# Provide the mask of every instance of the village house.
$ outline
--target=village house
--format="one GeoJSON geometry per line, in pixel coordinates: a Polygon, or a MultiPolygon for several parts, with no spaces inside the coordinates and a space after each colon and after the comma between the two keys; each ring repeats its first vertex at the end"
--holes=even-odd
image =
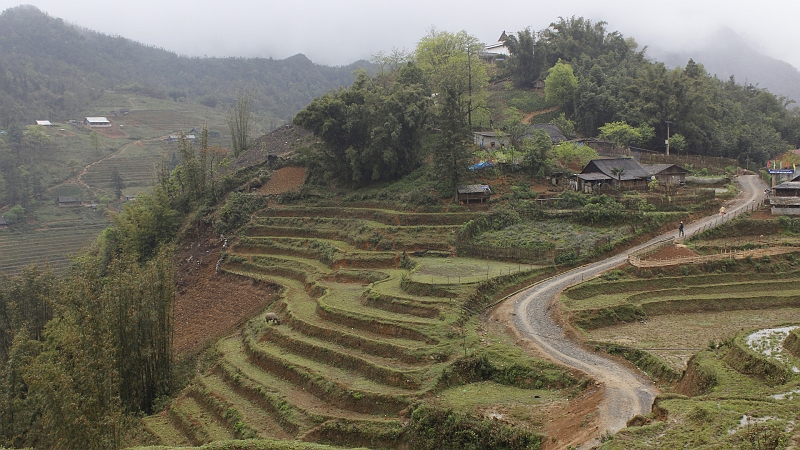
{"type": "Polygon", "coordinates": [[[789,180],[772,187],[768,200],[771,207],[771,213],[774,215],[800,215],[800,174],[789,180]]]}
{"type": "Polygon", "coordinates": [[[90,128],[94,128],[111,127],[112,123],[105,117],[86,117],[84,120],[84,125],[88,125],[90,128]]]}
{"type": "Polygon", "coordinates": [[[0,230],[8,228],[10,225],[4,218],[3,216],[0,216],[0,230]]]}
{"type": "MultiPolygon", "coordinates": [[[[506,134],[502,133],[497,133],[493,131],[478,131],[473,133],[474,140],[474,144],[485,150],[490,151],[502,148],[509,146],[510,142],[506,134]]],[[[550,137],[552,144],[557,144],[566,140],[566,138],[556,125],[549,124],[532,124],[525,133],[523,139],[530,138],[535,130],[540,130],[545,132],[550,137]]]]}
{"type": "Polygon", "coordinates": [[[507,137],[498,137],[496,132],[489,131],[482,131],[478,132],[474,132],[474,144],[485,150],[489,151],[503,147],[505,147],[509,142],[507,137]]]}
{"type": "Polygon", "coordinates": [[[503,61],[510,55],[510,51],[506,45],[507,34],[503,30],[497,42],[485,45],[484,50],[480,55],[481,59],[490,64],[497,62],[503,61]]]}
{"type": "Polygon", "coordinates": [[[48,127],[52,125],[52,123],[48,120],[36,120],[36,124],[39,125],[48,127]]]}
{"type": "MultiPolygon", "coordinates": [[[[533,130],[539,130],[543,131],[548,134],[550,138],[552,143],[555,145],[562,142],[567,140],[566,136],[565,136],[557,126],[547,123],[549,124],[533,124],[532,127],[533,130]]],[[[530,133],[526,133],[526,137],[530,135],[530,133]]]]}
{"type": "Polygon", "coordinates": [[[590,193],[600,186],[612,186],[621,190],[636,190],[643,191],[648,189],[648,183],[654,179],[658,180],[661,186],[670,187],[684,184],[688,170],[674,164],[641,164],[630,158],[603,158],[590,161],[579,174],[574,175],[572,186],[575,190],[590,193]]]}
{"type": "Polygon", "coordinates": [[[76,197],[66,196],[59,196],[57,200],[58,207],[66,207],[81,206],[82,204],[80,199],[76,197]]]}

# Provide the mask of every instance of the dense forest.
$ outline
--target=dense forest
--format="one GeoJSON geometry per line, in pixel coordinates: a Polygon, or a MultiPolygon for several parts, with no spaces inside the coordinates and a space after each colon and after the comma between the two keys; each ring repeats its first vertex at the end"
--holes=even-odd
{"type": "Polygon", "coordinates": [[[518,32],[507,40],[512,56],[506,66],[507,73],[519,87],[531,87],[536,80],[548,78],[552,68],[560,62],[569,65],[577,81],[564,94],[562,106],[580,134],[593,137],[607,123],[624,122],[634,127],[649,126],[655,131],[646,140],[632,143],[648,149],[664,149],[668,123],[671,122],[671,132],[680,134],[689,153],[730,157],[763,162],[773,156],[800,145],[800,114],[790,101],[750,84],[739,84],[733,76],[724,81],[708,74],[700,61],[688,60],[684,66],[670,70],[662,63],[649,61],[633,39],[605,29],[605,23],[572,17],[555,22],[547,29],[537,32],[526,29],[518,32]]]}
{"type": "Polygon", "coordinates": [[[673,152],[720,156],[761,163],[800,144],[800,114],[790,101],[749,84],[738,84],[733,77],[723,81],[708,74],[701,64],[690,59],[685,66],[670,70],[662,63],[649,61],[633,39],[605,30],[606,23],[574,18],[562,19],[541,31],[522,30],[505,40],[512,57],[494,66],[481,63],[478,41],[465,32],[453,33],[434,31],[423,37],[413,52],[388,55],[376,60],[381,70],[373,77],[362,74],[353,86],[336,90],[315,99],[294,118],[295,123],[314,132],[323,143],[307,161],[317,179],[336,177],[358,185],[401,178],[429,159],[434,163],[442,195],[449,192],[465,174],[470,154],[470,131],[485,123],[509,138],[511,152],[519,157],[519,165],[538,176],[554,170],[554,155],[563,149],[553,149],[549,139],[519,123],[522,115],[514,106],[491,104],[488,87],[512,80],[519,90],[531,92],[543,80],[546,106],[556,106],[563,115],[552,120],[566,136],[600,136],[623,147],[632,146],[664,152],[667,136],[673,152]]]}
{"type": "Polygon", "coordinates": [[[210,107],[231,104],[241,92],[250,92],[253,98],[253,108],[259,113],[287,121],[313,98],[335,87],[349,85],[353,79],[352,72],[360,67],[368,68],[370,64],[364,61],[341,67],[328,67],[315,64],[301,54],[282,60],[255,58],[188,58],[165,50],[147,46],[121,37],[114,37],[76,27],[51,17],[31,6],[21,6],[5,10],[0,17],[0,126],[7,127],[14,122],[22,124],[37,119],[66,120],[83,110],[105,90],[132,91],[162,98],[198,102],[210,107]]]}

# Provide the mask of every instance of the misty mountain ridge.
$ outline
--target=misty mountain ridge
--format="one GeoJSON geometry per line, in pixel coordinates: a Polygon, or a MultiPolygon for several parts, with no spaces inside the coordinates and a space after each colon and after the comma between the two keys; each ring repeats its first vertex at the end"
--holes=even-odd
{"type": "MultiPolygon", "coordinates": [[[[352,84],[354,71],[359,68],[372,69],[370,62],[360,61],[346,66],[334,67],[315,64],[302,54],[279,60],[268,58],[206,58],[182,56],[164,49],[146,45],[121,37],[102,34],[52,17],[32,6],[21,6],[5,10],[0,16],[0,127],[8,126],[11,122],[24,123],[43,118],[59,120],[83,111],[106,90],[126,90],[152,96],[199,103],[213,108],[230,104],[243,92],[251,92],[255,111],[266,116],[287,121],[315,98],[335,88],[352,84]]],[[[733,75],[738,83],[749,83],[791,99],[800,99],[800,71],[789,64],[753,50],[744,39],[729,29],[722,29],[699,51],[669,52],[653,47],[647,49],[648,58],[663,61],[668,67],[685,66],[690,58],[705,67],[706,71],[724,80],[733,75]]]]}
{"type": "Polygon", "coordinates": [[[703,65],[707,72],[723,80],[733,76],[737,83],[751,84],[795,101],[800,100],[800,70],[788,63],[766,55],[752,48],[750,43],[734,31],[725,27],[713,35],[698,49],[674,52],[657,47],[648,46],[646,53],[649,59],[663,62],[668,67],[673,68],[679,66],[684,67],[690,58],[703,65]]]}
{"type": "Polygon", "coordinates": [[[252,93],[254,110],[287,121],[314,98],[334,88],[352,84],[354,70],[361,68],[371,68],[370,62],[360,61],[346,66],[334,67],[315,64],[302,54],[281,60],[269,58],[203,58],[180,56],[175,53],[120,37],[95,32],[52,17],[32,6],[21,6],[5,10],[0,16],[0,126],[6,126],[13,121],[21,123],[37,118],[63,118],[81,111],[106,90],[128,89],[152,96],[201,103],[210,107],[229,104],[244,92],[252,93]]]}

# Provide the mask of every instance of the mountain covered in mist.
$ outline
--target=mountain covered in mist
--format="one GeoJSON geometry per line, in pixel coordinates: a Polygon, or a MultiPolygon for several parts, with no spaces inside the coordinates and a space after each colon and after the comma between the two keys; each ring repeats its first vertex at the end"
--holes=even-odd
{"type": "Polygon", "coordinates": [[[656,47],[648,47],[647,55],[652,59],[664,62],[669,67],[685,66],[690,58],[703,65],[707,72],[725,81],[733,75],[737,83],[747,83],[796,101],[800,101],[800,70],[788,63],[765,55],[756,50],[743,38],[731,29],[723,28],[715,34],[699,49],[676,52],[665,51],[656,47]]]}
{"type": "Polygon", "coordinates": [[[229,104],[243,92],[251,92],[255,111],[286,121],[317,96],[339,86],[349,86],[353,80],[353,71],[360,67],[369,67],[369,63],[363,61],[341,67],[332,67],[315,64],[301,54],[282,60],[259,58],[190,58],[120,37],[114,37],[80,28],[48,15],[29,5],[7,9],[0,16],[0,127],[44,117],[58,120],[80,111],[107,90],[130,90],[157,97],[199,102],[212,107],[229,104]]]}

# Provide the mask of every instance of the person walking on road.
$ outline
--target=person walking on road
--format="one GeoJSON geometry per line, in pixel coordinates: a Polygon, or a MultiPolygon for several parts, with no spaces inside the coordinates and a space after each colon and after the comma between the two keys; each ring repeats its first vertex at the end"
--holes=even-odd
{"type": "Polygon", "coordinates": [[[684,237],[684,225],[682,221],[681,221],[679,225],[679,237],[684,237]]]}

